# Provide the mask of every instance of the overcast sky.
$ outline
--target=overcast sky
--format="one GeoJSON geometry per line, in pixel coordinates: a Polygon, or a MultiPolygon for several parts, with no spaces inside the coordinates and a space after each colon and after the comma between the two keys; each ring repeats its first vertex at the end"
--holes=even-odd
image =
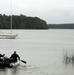
{"type": "Polygon", "coordinates": [[[2,14],[6,14],[7,15],[11,14],[11,2],[12,4],[12,13],[15,15],[23,14],[24,15],[34,17],[38,17],[44,20],[49,24],[50,23],[74,23],[74,0],[1,0],[0,3],[0,13],[2,14]]]}

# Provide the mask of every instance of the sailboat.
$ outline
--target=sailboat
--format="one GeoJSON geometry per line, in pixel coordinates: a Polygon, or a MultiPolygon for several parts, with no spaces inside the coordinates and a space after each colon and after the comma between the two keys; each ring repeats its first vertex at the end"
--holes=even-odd
{"type": "Polygon", "coordinates": [[[11,29],[11,33],[7,33],[5,34],[1,33],[0,35],[0,39],[14,39],[19,35],[17,34],[13,34],[12,31],[12,15],[11,18],[11,26],[10,24],[11,28],[10,31],[11,29]]]}
{"type": "Polygon", "coordinates": [[[12,31],[12,10],[11,13],[11,17],[10,15],[11,19],[10,29],[11,27],[10,31],[11,29],[11,33],[7,33],[5,34],[1,33],[0,35],[0,39],[14,39],[19,35],[17,34],[13,34],[12,31]]]}

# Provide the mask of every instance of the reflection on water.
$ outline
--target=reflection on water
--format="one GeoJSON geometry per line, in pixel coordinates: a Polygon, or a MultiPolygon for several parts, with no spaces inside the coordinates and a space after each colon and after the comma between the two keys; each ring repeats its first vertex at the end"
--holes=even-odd
{"type": "Polygon", "coordinates": [[[67,54],[65,58],[64,56],[64,62],[66,65],[70,64],[74,65],[74,56],[68,57],[67,54]]]}
{"type": "Polygon", "coordinates": [[[21,65],[15,68],[10,68],[0,69],[0,74],[3,75],[25,75],[23,74],[32,75],[39,75],[37,74],[42,75],[46,75],[48,73],[42,72],[40,69],[42,68],[38,67],[29,65],[23,66],[25,65],[21,65]]]}
{"type": "Polygon", "coordinates": [[[0,73],[1,75],[5,75],[7,73],[7,69],[3,68],[5,69],[1,69],[0,67],[0,73]]]}
{"type": "Polygon", "coordinates": [[[20,64],[20,66],[13,68],[6,68],[0,69],[0,74],[3,75],[20,75],[23,70],[25,74],[25,71],[26,73],[27,67],[25,66],[21,66],[20,64]]]}

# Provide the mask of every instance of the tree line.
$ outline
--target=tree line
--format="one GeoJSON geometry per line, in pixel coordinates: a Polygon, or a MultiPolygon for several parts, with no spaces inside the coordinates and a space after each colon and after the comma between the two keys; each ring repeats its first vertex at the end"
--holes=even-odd
{"type": "MultiPolygon", "coordinates": [[[[46,22],[46,21],[43,20],[37,17],[28,17],[24,15],[20,14],[22,15],[12,15],[12,29],[48,29],[49,28],[46,22]]],[[[11,15],[7,16],[9,15],[2,14],[4,15],[0,14],[0,29],[10,29],[11,28],[10,24],[11,26],[11,15]]]]}
{"type": "Polygon", "coordinates": [[[49,28],[52,29],[74,29],[74,23],[69,23],[71,24],[68,23],[66,24],[48,24],[49,28]]]}

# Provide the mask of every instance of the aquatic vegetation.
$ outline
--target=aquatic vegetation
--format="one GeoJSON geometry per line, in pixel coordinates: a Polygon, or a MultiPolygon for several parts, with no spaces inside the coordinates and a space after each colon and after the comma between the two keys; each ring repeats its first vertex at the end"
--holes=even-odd
{"type": "Polygon", "coordinates": [[[70,57],[67,52],[66,52],[64,56],[64,63],[67,64],[71,64],[69,63],[74,64],[74,55],[70,55],[70,57]]]}

